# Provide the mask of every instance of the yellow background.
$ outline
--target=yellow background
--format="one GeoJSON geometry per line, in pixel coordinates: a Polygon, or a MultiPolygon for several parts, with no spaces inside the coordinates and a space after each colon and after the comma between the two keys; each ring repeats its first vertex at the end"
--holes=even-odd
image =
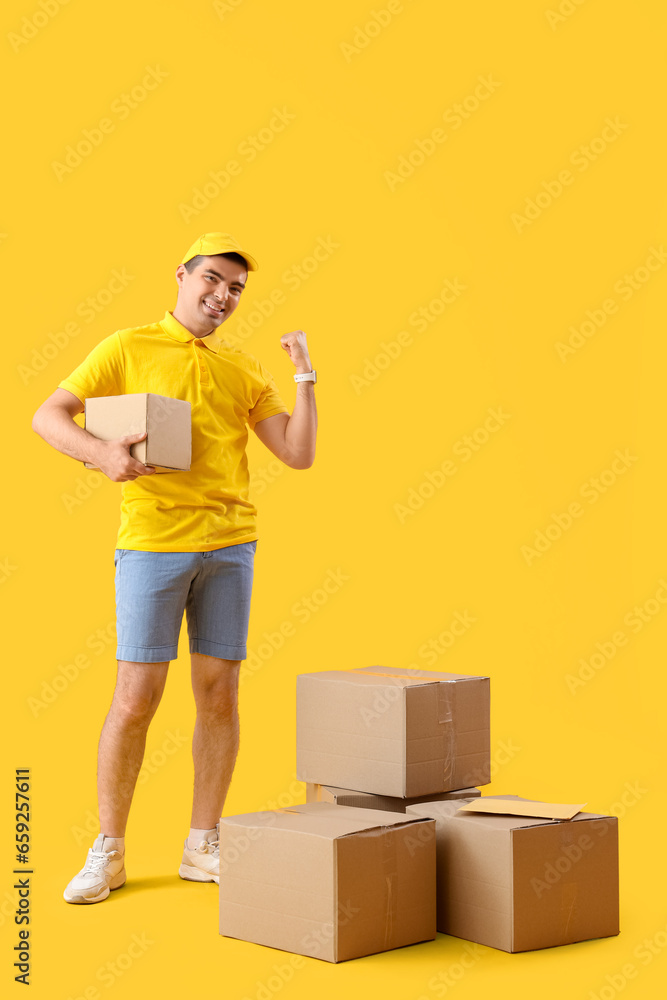
{"type": "Polygon", "coordinates": [[[4,611],[1,983],[13,992],[13,768],[33,769],[33,997],[123,996],[318,997],[382,995],[433,1000],[464,953],[464,942],[449,938],[335,966],[308,959],[278,991],[266,985],[291,956],[217,935],[216,889],[176,878],[190,813],[192,712],[186,630],[152,729],[127,835],[128,886],[99,907],[66,906],[61,889],[81,865],[94,834],[96,744],[115,674],[113,563],[120,488],[48,447],[29,427],[33,412],[97,342],[118,328],[154,321],[175,304],[174,269],[192,239],[212,228],[231,231],[260,261],[226,336],[280,288],[286,297],[241,343],[271,370],[290,406],[296,389],[280,335],[303,327],[317,371],[320,427],[316,464],[308,472],[280,469],[255,438],[250,447],[260,525],[249,647],[259,658],[241,687],[241,750],[225,812],[231,814],[304,800],[295,776],[295,677],[299,672],[378,664],[491,675],[493,783],[483,790],[577,803],[621,817],[621,936],[518,956],[488,949],[448,991],[461,1000],[492,995],[610,997],[628,962],[638,970],[627,996],[655,997],[667,971],[664,855],[664,651],[667,562],[664,526],[664,323],[665,159],[664,12],[657,3],[610,0],[456,4],[406,0],[376,29],[386,1],[272,4],[267,0],[98,4],[31,0],[3,8],[4,204],[1,217],[5,364],[2,607],[4,611]],[[616,309],[562,361],[557,349],[611,298],[616,309]],[[55,166],[105,118],[112,125],[68,173],[55,166]],[[216,194],[194,203],[195,194],[234,158],[243,168],[216,194]],[[331,571],[347,578],[307,619],[303,609],[331,571]],[[466,288],[436,316],[430,306],[448,278],[466,288]],[[476,620],[452,645],[446,633],[456,612],[476,620]],[[450,458],[457,471],[436,489],[423,485],[450,458]],[[278,650],[265,643],[288,620],[296,631],[278,650]],[[134,934],[151,943],[129,966],[124,958],[134,934]],[[634,954],[645,939],[660,942],[646,966],[634,954]],[[582,513],[560,531],[555,522],[576,502],[582,513]],[[105,294],[114,270],[127,276],[119,294],[105,294]],[[479,430],[499,407],[506,416],[498,430],[479,430]],[[306,262],[320,240],[330,242],[327,259],[306,262]],[[567,683],[598,652],[585,684],[567,683]],[[409,318],[423,307],[433,319],[420,331],[409,318]],[[412,157],[412,174],[399,182],[388,177],[412,157]],[[461,441],[476,434],[479,445],[466,461],[461,441]],[[525,554],[551,525],[542,555],[525,554]],[[437,662],[427,662],[423,646],[440,640],[437,662]],[[275,108],[294,117],[271,131],[275,108]],[[494,81],[491,93],[474,98],[481,78],[494,81]],[[516,221],[540,194],[532,222],[516,221]],[[246,137],[264,136],[252,161],[246,137]],[[152,67],[151,90],[132,92],[152,67]],[[557,178],[566,169],[572,180],[558,192],[557,178]]]}

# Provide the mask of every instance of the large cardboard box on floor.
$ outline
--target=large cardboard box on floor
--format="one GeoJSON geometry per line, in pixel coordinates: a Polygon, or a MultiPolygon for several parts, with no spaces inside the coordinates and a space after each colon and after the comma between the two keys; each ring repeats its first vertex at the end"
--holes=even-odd
{"type": "Polygon", "coordinates": [[[402,798],[420,797],[490,782],[489,677],[374,666],[360,669],[301,674],[297,678],[297,776],[299,780],[402,798]]]}
{"type": "Polygon", "coordinates": [[[345,806],[349,806],[404,813],[407,806],[419,802],[437,800],[446,800],[478,797],[482,794],[478,788],[465,788],[442,793],[436,793],[430,796],[420,796],[409,798],[402,798],[379,795],[315,783],[307,782],[306,787],[306,802],[313,802],[323,801],[345,806]]]}
{"type": "Polygon", "coordinates": [[[618,819],[577,810],[509,795],[460,801],[420,803],[407,807],[406,816],[432,816],[436,821],[438,931],[509,952],[520,952],[619,934],[618,819]],[[489,812],[469,811],[488,808],[489,812]]]}
{"type": "MultiPolygon", "coordinates": [[[[84,427],[94,436],[106,441],[113,440],[127,435],[147,432],[146,438],[130,447],[131,456],[144,464],[154,466],[157,472],[189,471],[191,462],[191,402],[150,393],[131,393],[123,395],[87,398],[84,403],[84,427]]],[[[83,462],[84,466],[91,469],[98,468],[93,463],[83,462]]]]}
{"type": "Polygon", "coordinates": [[[286,809],[223,817],[220,824],[220,934],[335,963],[435,938],[435,825],[432,819],[364,809],[346,808],[324,802],[296,805],[286,809]]]}

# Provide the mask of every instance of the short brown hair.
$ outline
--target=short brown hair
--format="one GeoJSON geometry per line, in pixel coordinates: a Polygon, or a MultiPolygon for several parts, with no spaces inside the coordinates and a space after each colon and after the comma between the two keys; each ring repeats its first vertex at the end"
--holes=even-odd
{"type": "MultiPolygon", "coordinates": [[[[248,262],[239,254],[235,252],[228,252],[223,254],[213,255],[223,257],[243,265],[248,271],[248,262]]],[[[204,255],[196,255],[186,262],[184,266],[189,273],[191,273],[198,267],[200,262],[204,259],[204,255]]]]}

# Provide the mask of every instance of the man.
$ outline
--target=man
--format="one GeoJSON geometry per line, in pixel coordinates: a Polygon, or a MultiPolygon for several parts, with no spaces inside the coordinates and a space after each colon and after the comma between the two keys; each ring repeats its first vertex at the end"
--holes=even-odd
{"type": "Polygon", "coordinates": [[[101,341],[34,414],[33,429],[62,454],[96,465],[111,481],[122,482],[121,519],[116,548],[117,678],[112,703],[100,736],[98,756],[99,833],[82,869],[68,885],[63,896],[70,903],[97,903],[125,883],[124,840],[127,817],[144,752],[147,729],[162,696],[170,660],[175,659],[184,609],[187,616],[196,717],[193,740],[194,784],[192,818],[179,872],[181,878],[202,882],[219,882],[219,820],[233,772],[239,741],[237,698],[240,663],[245,657],[256,538],[255,508],[248,498],[249,477],[245,451],[249,427],[282,462],[295,469],[309,468],[314,461],[317,418],[312,367],[303,330],[282,335],[281,344],[295,367],[296,399],[291,416],[269,372],[254,357],[229,345],[216,333],[237,308],[250,271],[257,270],[257,261],[228,234],[216,232],[198,238],[176,269],[177,306],[158,323],[119,331],[101,341]],[[190,470],[159,473],[132,457],[129,448],[146,434],[132,434],[113,441],[98,440],[74,421],[87,397],[125,394],[145,391],[191,401],[192,459],[190,470]]]}

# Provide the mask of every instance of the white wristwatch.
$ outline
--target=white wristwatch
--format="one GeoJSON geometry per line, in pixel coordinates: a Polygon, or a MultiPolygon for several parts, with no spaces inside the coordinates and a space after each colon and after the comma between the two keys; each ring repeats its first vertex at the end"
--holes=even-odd
{"type": "Polygon", "coordinates": [[[317,382],[317,374],[315,370],[307,373],[300,373],[294,374],[294,381],[298,383],[299,382],[309,381],[315,383],[317,382]]]}

